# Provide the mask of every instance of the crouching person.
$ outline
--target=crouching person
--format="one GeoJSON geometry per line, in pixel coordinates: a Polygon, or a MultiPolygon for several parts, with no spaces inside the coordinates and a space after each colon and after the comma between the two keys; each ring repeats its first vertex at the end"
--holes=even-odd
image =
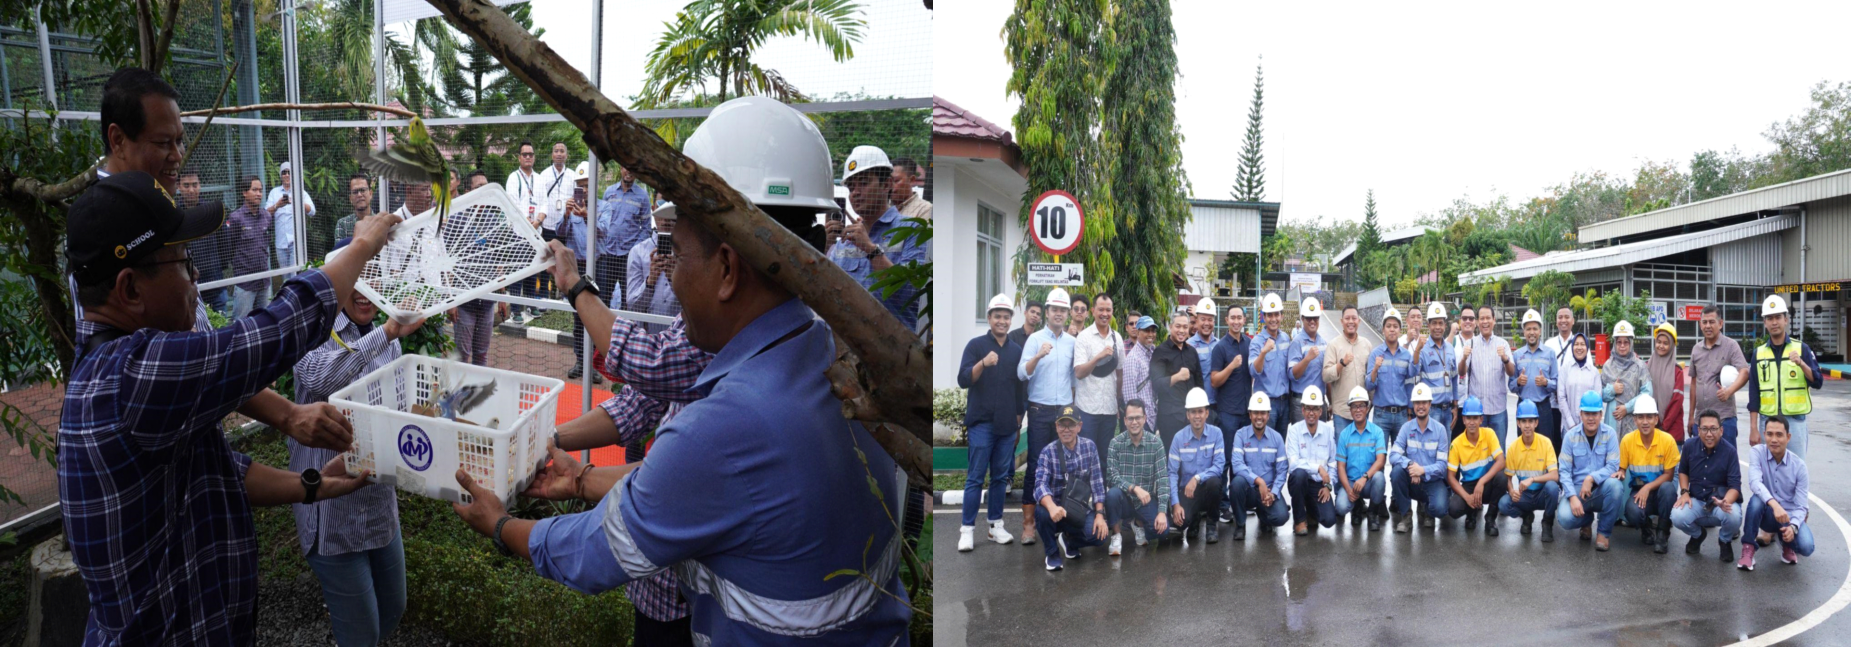
{"type": "Polygon", "coordinates": [[[1715,410],[1706,410],[1699,414],[1695,423],[1696,434],[1687,438],[1682,448],[1678,471],[1680,494],[1672,509],[1671,519],[1674,526],[1688,535],[1686,554],[1698,554],[1708,533],[1707,527],[1717,526],[1720,561],[1729,562],[1733,557],[1731,543],[1742,528],[1743,492],[1738,454],[1731,440],[1725,440],[1723,418],[1715,410]]]}
{"type": "Polygon", "coordinates": [[[1614,430],[1603,422],[1604,403],[1600,391],[1590,390],[1583,393],[1578,404],[1581,425],[1565,433],[1563,447],[1558,456],[1559,474],[1564,485],[1557,509],[1557,523],[1565,530],[1580,530],[1580,538],[1585,541],[1591,538],[1590,523],[1595,523],[1594,543],[1596,550],[1606,552],[1610,546],[1609,538],[1616,522],[1622,514],[1623,501],[1626,496],[1622,481],[1615,476],[1619,465],[1619,448],[1614,430]]]}
{"type": "Polygon", "coordinates": [[[1368,389],[1358,386],[1351,391],[1347,402],[1352,418],[1338,436],[1337,474],[1343,478],[1342,488],[1335,491],[1335,509],[1339,520],[1349,513],[1352,528],[1360,527],[1367,517],[1370,531],[1378,531],[1389,513],[1383,499],[1385,479],[1383,471],[1386,465],[1388,448],[1384,431],[1368,418],[1371,407],[1368,389]]]}
{"type": "Polygon", "coordinates": [[[1103,543],[1108,530],[1102,472],[1096,446],[1091,441],[1080,436],[1081,423],[1076,408],[1065,406],[1059,410],[1056,421],[1057,442],[1044,447],[1037,463],[1033,494],[1040,507],[1036,512],[1038,534],[1044,543],[1045,566],[1048,571],[1062,570],[1065,560],[1079,558],[1079,548],[1103,543]]]}
{"type": "MultiPolygon", "coordinates": [[[[293,504],[298,536],[305,558],[321,584],[337,646],[378,646],[398,624],[406,605],[405,562],[394,486],[372,483],[343,499],[293,504]]],[[[354,291],[336,315],[331,336],[294,365],[296,403],[325,403],[330,395],[372,371],[388,365],[401,356],[399,339],[420,327],[424,319],[405,325],[390,319],[377,327],[373,323],[380,310],[365,297],[354,291]]],[[[309,447],[289,439],[290,470],[299,472],[319,468],[342,454],[336,451],[309,447]]]]}
{"type": "Polygon", "coordinates": [[[1205,391],[1200,388],[1192,388],[1187,395],[1185,405],[1188,425],[1177,433],[1170,444],[1168,474],[1170,485],[1170,514],[1177,534],[1185,536],[1200,533],[1209,544],[1218,542],[1217,517],[1224,490],[1224,454],[1223,437],[1219,428],[1207,423],[1210,405],[1205,391]]]}
{"type": "Polygon", "coordinates": [[[1290,512],[1285,499],[1285,489],[1289,480],[1290,466],[1282,436],[1268,425],[1271,419],[1272,401],[1264,391],[1256,391],[1251,395],[1248,407],[1250,425],[1239,431],[1235,437],[1236,448],[1230,453],[1233,464],[1231,472],[1236,479],[1230,490],[1233,512],[1233,539],[1239,541],[1245,538],[1247,512],[1253,509],[1260,517],[1258,531],[1264,535],[1271,535],[1290,518],[1290,512]]]}
{"type": "Polygon", "coordinates": [[[1147,541],[1147,532],[1154,536],[1164,534],[1169,527],[1162,506],[1171,501],[1166,450],[1159,436],[1145,431],[1147,408],[1142,400],[1134,398],[1123,407],[1125,430],[1113,439],[1107,461],[1107,482],[1113,486],[1107,492],[1108,525],[1112,533],[1108,555],[1119,556],[1122,550],[1121,523],[1129,524],[1133,531],[1136,545],[1143,546],[1147,541]]]}
{"type": "Polygon", "coordinates": [[[1745,511],[1743,549],[1737,567],[1742,570],[1753,570],[1757,547],[1773,542],[1778,538],[1782,545],[1781,559],[1784,564],[1795,565],[1799,556],[1810,556],[1814,550],[1814,540],[1808,525],[1809,474],[1804,460],[1788,448],[1791,436],[1786,418],[1779,416],[1770,416],[1764,420],[1763,444],[1751,447],[1748,463],[1748,478],[1751,494],[1745,511]]]}
{"type": "Polygon", "coordinates": [[[1538,434],[1541,410],[1534,401],[1519,401],[1516,415],[1520,434],[1510,444],[1505,454],[1505,472],[1507,483],[1507,494],[1498,500],[1498,510],[1503,516],[1521,519],[1520,534],[1527,537],[1533,531],[1533,515],[1539,511],[1544,512],[1543,542],[1553,542],[1556,510],[1560,499],[1559,464],[1556,449],[1549,438],[1538,434]]]}

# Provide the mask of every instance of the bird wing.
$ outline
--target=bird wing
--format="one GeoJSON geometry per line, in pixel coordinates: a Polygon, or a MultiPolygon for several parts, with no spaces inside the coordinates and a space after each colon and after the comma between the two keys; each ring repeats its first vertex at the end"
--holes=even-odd
{"type": "Polygon", "coordinates": [[[496,384],[491,380],[484,383],[465,387],[460,389],[460,396],[455,406],[455,414],[460,415],[468,412],[479,406],[496,392],[496,384]]]}
{"type": "Polygon", "coordinates": [[[368,172],[393,180],[404,182],[432,182],[432,172],[426,167],[424,162],[410,152],[402,151],[397,147],[385,149],[365,151],[363,155],[357,156],[357,162],[368,172]]]}

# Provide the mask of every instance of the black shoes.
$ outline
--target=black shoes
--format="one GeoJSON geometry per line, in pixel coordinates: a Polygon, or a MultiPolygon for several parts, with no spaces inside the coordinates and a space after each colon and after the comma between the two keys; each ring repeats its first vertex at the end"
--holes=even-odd
{"type": "Polygon", "coordinates": [[[1486,536],[1491,537],[1497,537],[1499,533],[1497,526],[1497,515],[1495,507],[1487,506],[1484,515],[1484,523],[1486,536]]]}
{"type": "MultiPolygon", "coordinates": [[[[1695,555],[1700,552],[1702,543],[1708,536],[1708,530],[1702,528],[1698,536],[1690,538],[1686,545],[1685,552],[1690,555],[1695,555]]],[[[1728,560],[1727,549],[1725,559],[1728,560]]]]}

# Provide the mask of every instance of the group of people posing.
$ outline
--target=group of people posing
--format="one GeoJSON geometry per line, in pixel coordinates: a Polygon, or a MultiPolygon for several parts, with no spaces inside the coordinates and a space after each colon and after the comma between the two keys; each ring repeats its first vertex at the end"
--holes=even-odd
{"type": "Polygon", "coordinates": [[[1614,352],[1602,364],[1567,307],[1555,313],[1556,335],[1545,340],[1541,313],[1525,312],[1518,345],[1496,335],[1495,309],[1463,307],[1453,328],[1445,304],[1427,307],[1425,329],[1404,334],[1403,316],[1391,305],[1380,318],[1382,346],[1359,337],[1362,314],[1353,306],[1341,310],[1341,336],[1320,336],[1321,302],[1305,298],[1292,334],[1281,331],[1285,305],[1276,293],[1258,301],[1262,326],[1250,335],[1242,308],[1227,309],[1224,336],[1215,336],[1215,304],[1206,298],[1172,316],[1162,343],[1153,317],[1130,314],[1125,335],[1114,329],[1111,296],[1075,299],[1054,288],[1043,303],[1026,305],[1023,329],[1009,330],[1017,309],[1006,294],[993,298],[987,309],[989,331],[968,343],[957,379],[969,392],[965,419],[970,451],[959,551],[975,549],[978,511],[988,502],[988,539],[1002,545],[1014,541],[1002,518],[1019,431],[1026,433],[1021,543],[1043,542],[1046,568],[1058,571],[1086,545],[1107,545],[1110,556],[1122,553],[1124,527],[1141,547],[1151,539],[1219,541],[1218,524],[1231,522],[1233,539],[1245,540],[1249,512],[1259,517],[1258,533],[1269,536],[1290,520],[1301,537],[1349,519],[1352,528],[1436,529],[1462,518],[1464,530],[1498,536],[1500,518],[1516,518],[1525,537],[1542,516],[1541,541],[1552,542],[1558,525],[1607,552],[1617,522],[1640,529],[1642,542],[1666,554],[1673,526],[1689,536],[1685,552],[1696,555],[1716,527],[1719,558],[1751,571],[1757,549],[1779,541],[1785,564],[1814,550],[1807,520],[1806,420],[1822,376],[1811,348],[1791,338],[1787,302],[1775,294],[1761,305],[1768,338],[1748,360],[1737,342],[1723,336],[1720,308],[1703,308],[1699,339],[1680,363],[1675,326],[1654,328],[1652,357],[1635,355],[1633,325],[1620,320],[1609,333],[1614,352]],[[1748,387],[1749,449],[1738,453],[1736,393],[1748,387]],[[1091,327],[1071,327],[1070,318],[1092,317],[1091,327]]]}

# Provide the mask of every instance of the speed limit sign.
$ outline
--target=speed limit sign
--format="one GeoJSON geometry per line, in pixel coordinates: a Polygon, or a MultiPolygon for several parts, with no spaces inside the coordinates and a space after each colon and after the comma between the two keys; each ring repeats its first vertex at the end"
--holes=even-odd
{"type": "Polygon", "coordinates": [[[1061,255],[1070,252],[1077,247],[1084,229],[1084,221],[1081,207],[1071,194],[1060,190],[1051,190],[1041,194],[1034,203],[1030,217],[1030,234],[1035,244],[1050,255],[1061,255]]]}

